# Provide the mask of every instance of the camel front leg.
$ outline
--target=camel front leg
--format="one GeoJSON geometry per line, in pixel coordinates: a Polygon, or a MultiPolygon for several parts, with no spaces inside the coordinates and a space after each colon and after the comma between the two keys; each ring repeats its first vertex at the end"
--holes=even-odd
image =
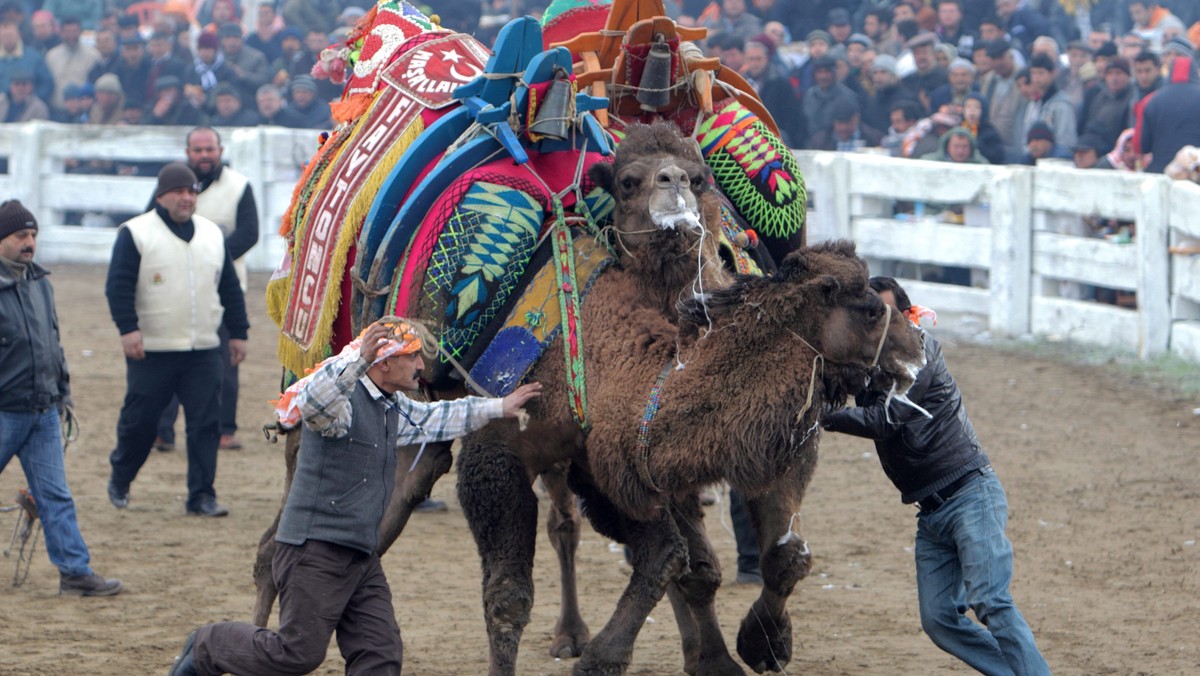
{"type": "Polygon", "coordinates": [[[798,582],[810,573],[812,562],[808,543],[798,534],[800,506],[816,462],[815,449],[810,461],[797,463],[790,472],[779,480],[771,491],[747,500],[746,504],[757,533],[760,549],[760,566],[764,584],[760,594],[741,623],[737,641],[737,650],[742,660],[757,673],[768,671],[781,672],[791,659],[793,646],[792,630],[787,601],[798,582]]]}
{"type": "MultiPolygon", "coordinates": [[[[733,659],[722,634],[715,607],[715,595],[721,584],[721,572],[718,560],[707,537],[703,520],[704,514],[697,495],[693,494],[672,504],[672,513],[680,532],[685,539],[688,553],[688,568],[671,586],[679,590],[678,598],[685,606],[692,621],[690,626],[680,625],[687,673],[708,676],[742,676],[745,672],[733,659]]],[[[672,604],[677,604],[676,595],[672,594],[672,604]]],[[[676,612],[677,621],[681,614],[677,607],[676,612]]]]}
{"type": "Polygon", "coordinates": [[[567,463],[561,463],[553,466],[540,475],[551,502],[547,524],[547,534],[559,560],[561,589],[560,612],[549,652],[552,657],[562,658],[579,656],[590,639],[590,630],[580,614],[578,598],[575,558],[580,540],[582,520],[573,495],[567,484],[567,463]]]}
{"type": "Polygon", "coordinates": [[[420,445],[403,446],[398,449],[395,479],[395,488],[380,525],[379,540],[376,553],[381,556],[387,552],[406,526],[414,508],[428,497],[436,481],[449,471],[452,464],[451,442],[427,443],[422,453],[420,445]]]}
{"type": "Polygon", "coordinates": [[[605,626],[588,644],[573,670],[574,676],[619,676],[628,668],[636,638],[649,613],[662,598],[668,587],[686,571],[688,558],[687,545],[669,514],[665,510],[658,520],[647,522],[629,522],[626,530],[633,569],[629,583],[619,599],[616,610],[605,626]]]}

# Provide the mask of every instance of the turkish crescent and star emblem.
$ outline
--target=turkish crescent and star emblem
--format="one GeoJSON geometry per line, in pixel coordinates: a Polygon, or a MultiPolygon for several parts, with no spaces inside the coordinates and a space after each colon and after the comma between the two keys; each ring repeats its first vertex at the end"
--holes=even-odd
{"type": "Polygon", "coordinates": [[[461,34],[448,34],[447,37],[426,42],[398,57],[387,69],[383,75],[384,81],[429,108],[438,109],[454,103],[453,94],[455,89],[470,82],[483,73],[488,56],[487,50],[472,37],[461,34]]]}

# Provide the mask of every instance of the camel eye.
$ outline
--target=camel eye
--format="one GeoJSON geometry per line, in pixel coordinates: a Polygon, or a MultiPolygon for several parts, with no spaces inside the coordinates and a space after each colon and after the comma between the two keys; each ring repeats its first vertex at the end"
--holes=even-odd
{"type": "Polygon", "coordinates": [[[704,184],[704,179],[700,176],[693,176],[691,179],[691,184],[692,188],[698,191],[702,189],[704,184]]]}
{"type": "Polygon", "coordinates": [[[638,186],[639,182],[636,178],[628,177],[622,179],[621,186],[626,190],[634,190],[638,186]]]}

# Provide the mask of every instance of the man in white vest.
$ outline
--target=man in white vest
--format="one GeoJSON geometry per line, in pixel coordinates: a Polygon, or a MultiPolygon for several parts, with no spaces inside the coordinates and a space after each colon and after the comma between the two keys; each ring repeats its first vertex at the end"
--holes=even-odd
{"type": "Polygon", "coordinates": [[[225,516],[229,511],[217,503],[213,483],[216,475],[221,373],[225,362],[236,364],[245,359],[248,325],[243,294],[220,227],[195,212],[200,183],[189,166],[177,162],[166,165],[159,173],[153,209],[120,225],[109,266],[106,291],[110,312],[119,331],[127,365],[127,390],[117,427],[117,445],[110,457],[112,471],[108,485],[109,500],[120,510],[128,506],[130,486],[151,451],[163,402],[177,395],[187,419],[188,482],[187,514],[212,517],[225,516]],[[228,349],[222,351],[217,333],[222,323],[230,335],[228,349]]]}
{"type": "MultiPolygon", "coordinates": [[[[247,289],[244,256],[259,240],[259,224],[256,203],[252,188],[245,176],[222,164],[223,147],[219,133],[210,127],[197,127],[188,134],[186,142],[187,163],[199,179],[201,189],[196,202],[196,213],[215,223],[221,228],[243,292],[247,289]]],[[[239,388],[237,364],[226,364],[222,379],[220,411],[220,449],[235,450],[242,448],[242,442],[236,438],[236,415],[239,388]]],[[[173,450],[175,440],[174,427],[178,412],[178,401],[173,399],[163,412],[154,446],[160,450],[173,450]]],[[[228,347],[229,333],[222,328],[218,333],[222,346],[228,347]]]]}

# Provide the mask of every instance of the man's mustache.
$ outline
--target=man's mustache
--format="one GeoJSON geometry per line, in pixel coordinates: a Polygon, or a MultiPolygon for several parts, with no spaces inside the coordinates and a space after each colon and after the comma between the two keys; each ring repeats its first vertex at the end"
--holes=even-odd
{"type": "Polygon", "coordinates": [[[22,249],[21,249],[20,253],[23,254],[30,254],[30,255],[34,254],[35,250],[33,247],[26,247],[22,249]]]}

